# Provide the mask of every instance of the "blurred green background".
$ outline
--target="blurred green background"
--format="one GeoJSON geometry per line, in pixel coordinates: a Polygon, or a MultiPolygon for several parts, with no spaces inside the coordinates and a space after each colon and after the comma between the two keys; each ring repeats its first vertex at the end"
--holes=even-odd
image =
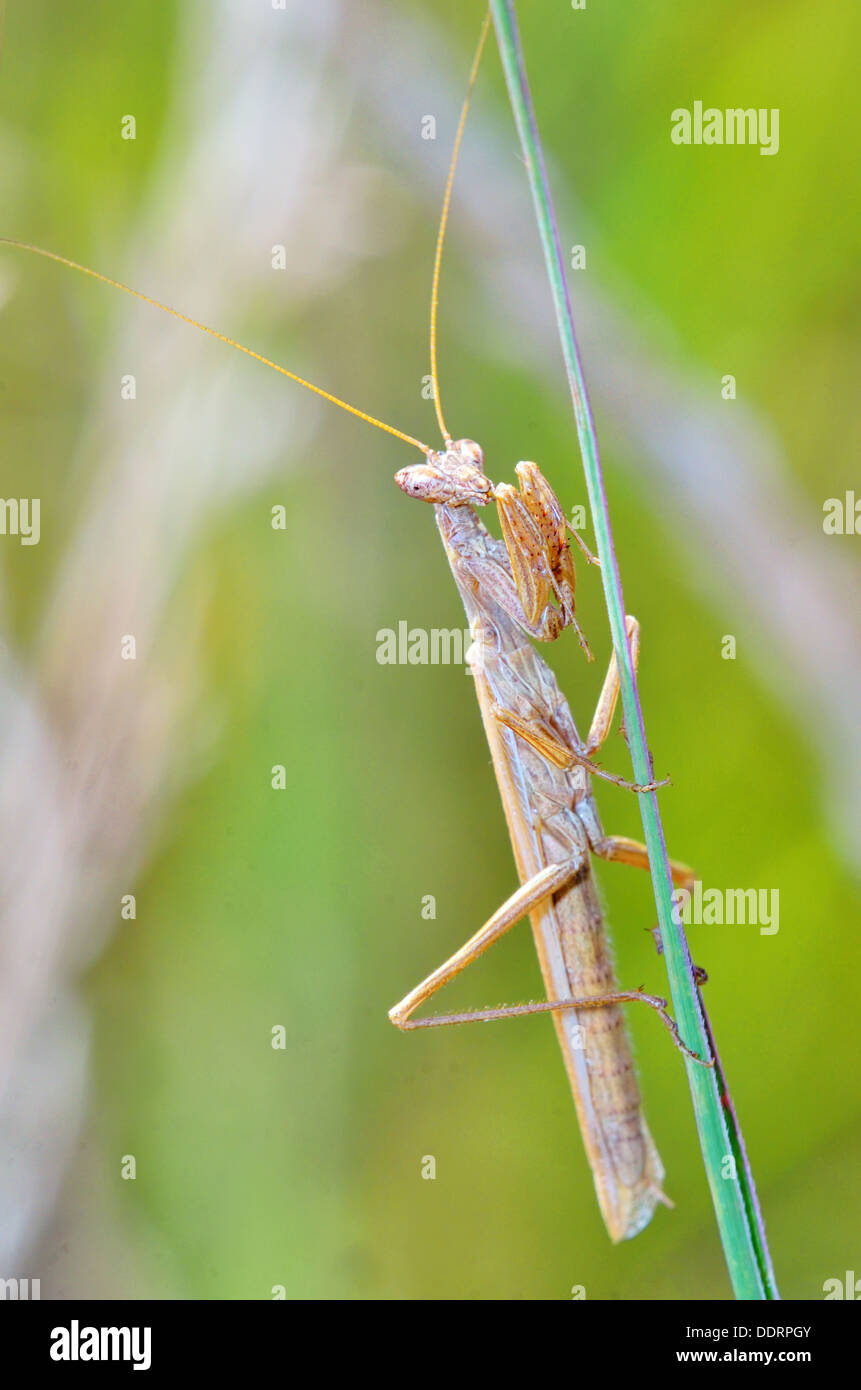
{"type": "MultiPolygon", "coordinates": [[[[429,509],[406,502],[391,478],[415,454],[167,317],[60,268],[0,247],[2,495],[42,497],[41,544],[2,544],[6,644],[32,683],[73,784],[84,748],[101,779],[79,867],[57,970],[91,1015],[88,1079],[55,1200],[36,1212],[21,1249],[46,1297],[267,1298],[275,1285],[300,1298],[566,1298],[578,1283],[595,1299],[729,1297],[680,1060],[651,1016],[631,1016],[647,1111],[675,1204],[634,1241],[613,1249],[600,1221],[552,1028],[547,1019],[400,1036],[386,1010],[465,939],[514,887],[514,870],[470,682],[460,667],[378,665],[378,629],[464,626],[429,509]],[[120,635],[146,631],[135,662],[117,672],[120,635]],[[138,400],[119,401],[120,374],[136,374],[138,400]],[[100,683],[99,720],[87,723],[89,683],[100,683]],[[120,920],[119,896],[134,892],[137,920],[120,920]],[[136,1155],[137,1180],[120,1180],[121,1155],[136,1155]],[[270,789],[272,765],[287,767],[287,790],[270,789]],[[436,1156],[437,1179],[421,1180],[422,1156],[436,1156]],[[436,896],[436,920],[421,918],[424,894],[436,896]]],[[[690,487],[651,465],[602,392],[595,398],[627,606],[642,622],[641,694],[657,770],[674,778],[662,801],[668,845],[712,886],[780,889],[780,929],[693,926],[692,954],[710,973],[707,1000],[754,1167],[782,1295],[813,1300],[861,1259],[857,1178],[861,1141],[856,1054],[858,903],[851,796],[834,775],[859,757],[814,699],[815,681],[851,703],[845,631],[857,591],[858,537],[822,537],[822,501],[853,485],[857,218],[852,213],[858,15],[848,5],[644,3],[571,9],[545,0],[521,8],[524,46],[567,243],[587,244],[587,271],[572,273],[572,293],[598,296],[582,340],[587,378],[601,352],[602,305],[625,316],[647,361],[662,361],[696,416],[704,391],[715,411],[686,443],[690,487]],[[696,500],[701,448],[723,410],[774,441],[749,567],[726,542],[731,525],[696,500]],[[693,103],[781,108],[781,150],[678,149],[669,142],[670,110],[693,103]],[[784,617],[785,641],[769,643],[769,606],[800,581],[810,603],[784,617]],[[804,586],[804,564],[824,577],[825,604],[804,586]],[[737,376],[739,400],[720,402],[723,373],[737,376]],[[720,659],[723,635],[738,635],[737,660],[720,659]]],[[[8,6],[0,90],[0,233],[46,245],[170,302],[423,439],[436,440],[431,407],[422,397],[430,274],[444,172],[482,9],[480,4],[209,5],[89,2],[84,13],[35,0],[8,6]],[[270,269],[272,245],[286,246],[287,271],[270,269]],[[421,140],[421,119],[436,114],[437,141],[421,140]],[[137,118],[136,141],[119,139],[125,113],[137,118]]],[[[553,354],[550,298],[518,289],[517,266],[540,272],[540,252],[494,44],[489,45],[455,192],[439,323],[443,398],[453,432],[482,440],[492,477],[509,479],[518,458],[538,459],[567,506],[586,501],[561,367],[553,354]],[[477,219],[486,209],[512,264],[493,258],[477,219]]],[[[599,868],[623,985],[666,988],[647,930],[655,915],[646,876],[599,868]]],[[[443,996],[450,1009],[534,998],[542,987],[525,923],[443,996]]],[[[598,658],[591,668],[567,637],[549,654],[581,728],[587,726],[610,650],[598,579],[580,569],[579,615],[598,658]]],[[[605,827],[640,838],[634,800],[600,788],[605,827]]],[[[603,761],[625,774],[626,746],[614,735],[603,761]]],[[[61,1150],[45,1106],[45,1145],[61,1150]]]]}

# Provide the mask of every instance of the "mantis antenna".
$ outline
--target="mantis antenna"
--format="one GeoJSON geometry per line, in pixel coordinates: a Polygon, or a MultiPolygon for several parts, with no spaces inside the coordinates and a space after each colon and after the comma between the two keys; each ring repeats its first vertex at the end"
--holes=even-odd
{"type": "MultiPolygon", "coordinates": [[[[426,455],[432,452],[427,445],[405,432],[365,412],[243,344],[184,313],[138,290],[60,254],[32,244],[6,237],[0,237],[0,244],[14,247],[42,257],[69,268],[134,297],[193,327],[268,367],[341,409],[416,448],[426,455]]],[[[437,326],[440,270],[454,177],[467,115],[490,22],[490,10],[485,15],[468,82],[467,91],[461,112],[448,173],[437,240],[433,273],[430,318],[430,353],[435,411],[445,443],[449,445],[451,441],[442,412],[439,397],[437,361],[437,326]]]]}
{"type": "Polygon", "coordinates": [[[421,441],[361,410],[252,349],[183,313],[125,284],[50,250],[6,237],[0,237],[0,244],[16,247],[38,255],[91,277],[100,282],[122,291],[153,307],[157,308],[261,363],[358,418],[419,449],[426,455],[431,451],[421,441]]]}
{"type": "Polygon", "coordinates": [[[437,359],[437,326],[440,276],[443,248],[447,226],[454,178],[468,111],[490,22],[490,9],[485,15],[468,81],[466,94],[460,116],[447,178],[438,232],[434,262],[430,309],[430,358],[435,410],[440,430],[446,445],[450,446],[452,441],[444,419],[440,398],[437,359]]]}

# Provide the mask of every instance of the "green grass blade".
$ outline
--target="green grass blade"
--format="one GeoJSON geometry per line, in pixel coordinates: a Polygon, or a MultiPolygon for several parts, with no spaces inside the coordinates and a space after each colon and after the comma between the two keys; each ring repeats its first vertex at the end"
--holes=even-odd
{"type": "MultiPolygon", "coordinates": [[[[490,0],[509,94],[530,182],[572,398],[614,647],[619,667],[623,708],[635,779],[640,784],[654,780],[625,626],[625,610],[611,530],[597,439],[581,364],[548,182],[523,61],[513,0],[490,0]]],[[[687,1072],[706,1173],[732,1286],[737,1298],[752,1300],[778,1297],[755,1190],[738,1123],[730,1104],[723,1106],[724,1078],[686,1058],[687,1072]]],[[[639,796],[664,953],[677,1022],[684,1042],[701,1056],[710,1056],[706,1027],[684,931],[673,920],[672,886],[656,794],[639,796]]]]}

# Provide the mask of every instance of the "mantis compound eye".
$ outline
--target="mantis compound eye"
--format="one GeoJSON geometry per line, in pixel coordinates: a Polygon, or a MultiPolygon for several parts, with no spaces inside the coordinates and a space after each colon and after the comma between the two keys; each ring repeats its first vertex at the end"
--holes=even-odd
{"type": "Polygon", "coordinates": [[[469,439],[463,439],[456,442],[453,446],[453,452],[459,455],[462,459],[467,460],[480,470],[484,470],[484,457],[483,450],[479,444],[469,439]]]}
{"type": "Polygon", "coordinates": [[[437,495],[440,489],[441,477],[439,470],[430,464],[425,465],[417,464],[399,470],[395,475],[395,482],[405,494],[418,500],[433,502],[441,500],[437,495]]]}

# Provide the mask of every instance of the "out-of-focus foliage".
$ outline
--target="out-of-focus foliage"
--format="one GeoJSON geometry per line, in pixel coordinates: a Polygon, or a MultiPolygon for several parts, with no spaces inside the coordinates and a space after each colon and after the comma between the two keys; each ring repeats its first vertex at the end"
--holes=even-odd
{"type": "MultiPolygon", "coordinates": [[[[74,1171],[44,1246],[44,1291],[114,1296],[265,1298],[280,1283],[291,1297],[563,1298],[580,1283],[590,1298],[718,1298],[728,1294],[679,1059],[652,1017],[631,1017],[649,1116],[676,1206],[628,1246],[612,1249],[600,1222],[552,1029],[545,1019],[403,1037],[387,1024],[386,1009],[463,941],[512,889],[515,876],[470,682],[459,667],[378,665],[379,628],[463,626],[429,510],[407,503],[390,479],[409,451],[332,411],[302,458],[213,521],[186,557],[176,597],[203,595],[201,721],[218,720],[208,759],[164,813],[149,866],[136,884],[138,920],[123,923],[83,984],[94,1018],[93,1084],[74,1171]],[[119,1159],[136,1154],[137,1181],[120,1182],[119,1159]],[[287,791],[269,788],[273,764],[287,766],[287,791]],[[286,506],[286,530],[271,529],[270,508],[286,506]],[[422,1156],[436,1157],[436,1180],[421,1179],[422,1156]],[[436,897],[436,920],[421,917],[424,894],[436,897]],[[269,1045],[277,1024],[286,1026],[286,1050],[269,1045]]],[[[701,4],[646,0],[635,6],[524,5],[523,34],[544,142],[583,222],[590,276],[683,365],[736,375],[741,396],[772,423],[819,529],[823,499],[851,486],[853,352],[848,311],[858,253],[850,187],[857,21],[847,5],[701,4]],[[774,159],[741,149],[678,149],[669,142],[669,111],[693,103],[781,108],[781,150],[774,159]]],[[[707,886],[780,889],[780,929],[693,926],[692,953],[709,970],[708,1000],[759,1186],[783,1295],[821,1298],[823,1281],[857,1266],[861,1230],[855,1190],[861,1143],[856,1054],[858,893],[829,844],[814,758],[804,732],[754,675],[742,641],[735,661],[721,660],[721,637],[743,625],[743,615],[713,610],[665,520],[665,501],[638,484],[636,463],[604,447],[626,601],[643,623],[642,697],[657,768],[675,783],[661,798],[670,852],[696,866],[707,886]]],[[[207,6],[88,3],[85,14],[34,0],[9,15],[0,96],[1,232],[28,237],[119,275],[154,174],[181,136],[168,121],[178,35],[207,22],[207,6]],[[134,146],[117,138],[123,112],[139,121],[134,146]]],[[[40,494],[45,522],[40,547],[1,551],[10,630],[26,652],[64,551],[64,529],[86,509],[88,476],[69,471],[119,306],[108,292],[2,254],[0,284],[12,286],[0,333],[3,495],[40,494]]],[[[426,304],[435,228],[425,199],[420,95],[400,138],[415,144],[416,186],[392,187],[394,232],[329,294],[296,309],[276,277],[271,303],[237,307],[236,321],[217,326],[426,439],[436,436],[421,384],[426,368],[426,304]]],[[[537,458],[567,501],[583,500],[562,376],[543,381],[517,362],[519,343],[459,330],[480,304],[471,285],[483,251],[458,226],[456,193],[439,331],[446,410],[456,432],[482,439],[493,475],[508,477],[517,458],[537,458]]],[[[624,985],[663,989],[648,880],[620,867],[600,871],[624,985]]],[[[467,1007],[536,997],[541,985],[526,924],[451,988],[445,1003],[467,1007]]],[[[580,724],[587,725],[609,652],[596,577],[581,571],[579,612],[599,659],[587,669],[573,639],[550,654],[580,724]]],[[[440,31],[465,75],[482,7],[447,2],[402,8],[440,31]]],[[[391,156],[376,113],[358,99],[343,138],[353,162],[387,172],[391,156]]],[[[476,100],[506,132],[511,122],[491,44],[476,100]]],[[[346,4],[331,83],[348,68],[352,28],[377,24],[378,7],[346,4]]],[[[601,787],[606,827],[637,836],[637,805],[601,787]]],[[[625,772],[625,743],[613,737],[604,762],[625,772]]],[[[231,227],[212,227],[212,277],[231,227]]],[[[192,332],[165,318],[164,335],[192,332]]]]}

